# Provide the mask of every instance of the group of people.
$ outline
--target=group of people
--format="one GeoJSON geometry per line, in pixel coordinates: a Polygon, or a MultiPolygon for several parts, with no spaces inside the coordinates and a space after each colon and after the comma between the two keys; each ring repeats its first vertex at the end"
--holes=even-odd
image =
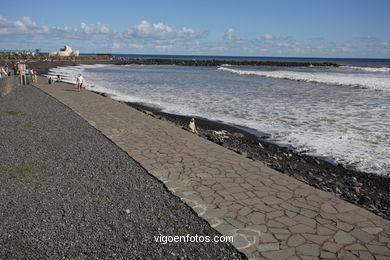
{"type": "MultiPolygon", "coordinates": [[[[76,89],[79,91],[81,91],[84,81],[83,75],[79,74],[76,79],[76,89]]],[[[55,82],[60,82],[62,81],[61,76],[62,75],[57,75],[57,78],[55,82]]],[[[52,77],[49,77],[48,82],[50,84],[54,83],[53,82],[53,81],[52,77]]]]}
{"type": "Polygon", "coordinates": [[[29,75],[31,76],[32,83],[37,81],[37,77],[36,72],[32,69],[26,69],[26,66],[27,65],[18,63],[19,64],[14,63],[11,71],[8,67],[8,65],[2,66],[0,66],[0,78],[4,78],[12,75],[12,70],[14,71],[13,75],[19,75],[21,78],[21,84],[26,84],[26,76],[29,75]]]}

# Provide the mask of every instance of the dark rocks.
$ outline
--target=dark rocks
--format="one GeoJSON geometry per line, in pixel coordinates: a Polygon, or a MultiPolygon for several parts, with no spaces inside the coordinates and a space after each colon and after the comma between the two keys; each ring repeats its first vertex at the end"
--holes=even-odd
{"type": "MultiPolygon", "coordinates": [[[[240,66],[240,65],[247,66],[271,66],[294,67],[326,66],[330,66],[335,67],[339,66],[338,64],[326,62],[317,63],[305,62],[268,61],[240,60],[230,60],[208,59],[162,59],[140,58],[122,58],[102,59],[90,58],[92,59],[68,60],[36,60],[32,59],[26,61],[28,68],[34,69],[39,75],[46,74],[50,68],[61,66],[73,66],[83,64],[106,64],[125,65],[129,64],[142,65],[167,65],[190,66],[221,66],[225,64],[240,66]]],[[[9,60],[0,60],[0,64],[4,65],[6,64],[11,65],[13,61],[9,60]]]]}
{"type": "Polygon", "coordinates": [[[130,58],[125,59],[121,59],[113,60],[113,64],[123,65],[127,64],[152,65],[168,65],[191,66],[221,66],[225,64],[233,65],[258,66],[271,66],[294,67],[299,67],[322,66],[331,66],[335,67],[339,66],[338,64],[325,62],[318,63],[302,62],[261,61],[247,60],[227,60],[205,59],[168,59],[158,59],[136,58],[138,59],[130,58]]]}

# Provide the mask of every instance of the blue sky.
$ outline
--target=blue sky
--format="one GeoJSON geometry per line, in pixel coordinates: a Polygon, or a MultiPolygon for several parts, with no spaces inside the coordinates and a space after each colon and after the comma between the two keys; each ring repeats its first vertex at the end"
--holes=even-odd
{"type": "Polygon", "coordinates": [[[236,0],[193,1],[179,0],[154,1],[150,0],[136,1],[72,1],[17,1],[17,7],[13,4],[2,4],[0,11],[0,49],[40,49],[44,51],[57,50],[64,45],[68,45],[83,52],[98,53],[160,54],[206,55],[272,56],[307,57],[390,58],[390,1],[369,0],[365,1],[353,0],[283,0],[264,1],[236,0]]]}

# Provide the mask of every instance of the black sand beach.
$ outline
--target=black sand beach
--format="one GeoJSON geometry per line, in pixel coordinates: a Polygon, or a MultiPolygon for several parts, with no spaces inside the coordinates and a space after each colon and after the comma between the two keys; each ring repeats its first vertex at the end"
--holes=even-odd
{"type": "Polygon", "coordinates": [[[169,243],[165,245],[154,241],[154,236],[163,235],[204,235],[213,236],[219,234],[178,198],[167,191],[163,184],[150,175],[136,162],[99,132],[67,107],[32,86],[18,87],[0,100],[0,187],[0,259],[200,259],[240,259],[243,257],[228,243],[169,243]]]}
{"type": "MultiPolygon", "coordinates": [[[[390,178],[388,178],[374,174],[359,172],[346,168],[341,165],[335,165],[321,159],[297,153],[285,147],[279,146],[267,140],[267,136],[260,133],[255,134],[249,129],[229,125],[201,118],[197,118],[197,124],[200,136],[237,152],[245,155],[252,159],[261,161],[270,167],[296,178],[315,187],[334,194],[356,205],[363,207],[380,216],[390,219],[390,178]]],[[[153,108],[140,104],[128,104],[138,109],[152,112],[155,116],[164,120],[172,121],[180,127],[186,128],[191,117],[164,113],[153,108]]],[[[69,61],[54,61],[52,62],[32,62],[30,66],[35,66],[36,70],[42,73],[46,73],[49,68],[58,66],[77,65],[69,61]]],[[[95,64],[97,61],[83,61],[83,64],[95,64]]],[[[115,63],[120,61],[102,61],[102,63],[115,63]]],[[[149,63],[153,64],[153,60],[149,63]]]]}

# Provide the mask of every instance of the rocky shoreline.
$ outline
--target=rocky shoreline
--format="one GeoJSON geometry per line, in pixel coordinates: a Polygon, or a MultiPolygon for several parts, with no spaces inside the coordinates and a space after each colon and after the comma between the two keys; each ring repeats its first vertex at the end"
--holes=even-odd
{"type": "MultiPolygon", "coordinates": [[[[63,60],[47,60],[31,59],[24,61],[29,69],[35,70],[39,75],[43,74],[47,74],[49,69],[54,67],[63,66],[89,65],[96,64],[131,65],[129,64],[142,65],[165,65],[188,66],[220,66],[226,64],[240,66],[270,66],[293,67],[325,66],[338,67],[339,65],[335,63],[325,62],[298,62],[264,61],[242,60],[236,60],[200,59],[161,59],[139,58],[122,58],[100,59],[92,58],[87,60],[85,57],[81,60],[73,59],[63,60]]],[[[8,65],[11,68],[13,62],[19,62],[16,60],[0,60],[0,66],[8,65]]]]}
{"type": "MultiPolygon", "coordinates": [[[[341,165],[335,165],[322,159],[295,152],[289,148],[280,146],[268,140],[268,135],[260,136],[260,137],[238,126],[233,126],[218,122],[212,121],[202,118],[196,118],[196,125],[198,129],[198,135],[203,138],[207,139],[235,152],[254,160],[258,160],[264,163],[271,168],[293,177],[312,186],[335,195],[349,202],[366,209],[380,216],[390,220],[390,179],[379,175],[355,171],[344,167],[341,165]]],[[[191,117],[166,113],[160,111],[137,103],[126,103],[129,105],[149,115],[160,119],[170,121],[174,123],[178,126],[189,131],[187,127],[191,117]]]]}
{"type": "Polygon", "coordinates": [[[228,60],[206,59],[202,60],[198,59],[155,59],[133,58],[117,58],[114,64],[123,65],[129,64],[144,65],[166,65],[189,66],[220,66],[226,64],[238,66],[271,66],[294,67],[298,67],[321,66],[330,66],[335,67],[340,66],[335,63],[323,62],[319,63],[301,62],[292,62],[270,61],[264,61],[242,60],[228,60]]]}

